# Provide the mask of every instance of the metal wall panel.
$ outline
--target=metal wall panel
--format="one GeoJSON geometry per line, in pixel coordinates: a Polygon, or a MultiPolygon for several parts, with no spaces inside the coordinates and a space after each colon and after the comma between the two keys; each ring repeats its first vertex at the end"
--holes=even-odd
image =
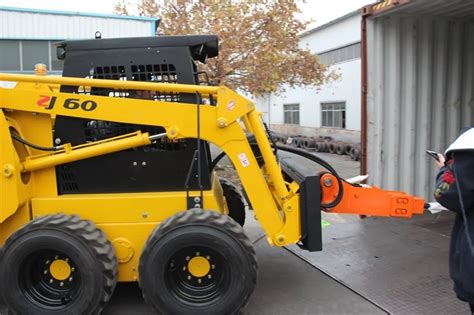
{"type": "MultiPolygon", "coordinates": [[[[407,7],[401,12],[368,19],[368,136],[367,140],[368,150],[367,164],[372,183],[387,189],[403,190],[432,200],[434,183],[437,170],[425,151],[432,150],[443,152],[462,127],[474,125],[474,21],[468,14],[474,12],[474,2],[454,1],[464,7],[455,9],[452,1],[446,17],[428,13],[441,14],[440,8],[431,6],[427,2],[419,1],[417,6],[407,7]]],[[[448,1],[431,1],[432,5],[440,5],[448,1]]]]}
{"type": "Polygon", "coordinates": [[[101,31],[103,38],[120,37],[148,36],[152,36],[152,30],[155,22],[151,20],[143,20],[127,18],[119,18],[96,16],[51,14],[36,12],[18,12],[0,9],[0,39],[49,39],[53,40],[72,39],[87,39],[94,38],[95,31],[101,31]]]}

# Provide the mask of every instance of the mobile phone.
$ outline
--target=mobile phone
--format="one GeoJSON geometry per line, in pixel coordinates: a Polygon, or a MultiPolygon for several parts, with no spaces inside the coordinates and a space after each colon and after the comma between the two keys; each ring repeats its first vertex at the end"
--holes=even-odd
{"type": "Polygon", "coordinates": [[[437,161],[439,162],[439,157],[437,152],[428,150],[427,149],[426,153],[437,161]]]}

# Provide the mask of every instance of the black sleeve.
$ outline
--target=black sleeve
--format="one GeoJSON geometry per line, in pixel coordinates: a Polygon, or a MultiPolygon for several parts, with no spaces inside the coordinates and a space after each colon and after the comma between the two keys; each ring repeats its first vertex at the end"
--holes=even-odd
{"type": "Polygon", "coordinates": [[[455,212],[460,212],[461,208],[459,197],[457,189],[460,187],[465,210],[469,212],[474,206],[474,153],[468,152],[456,152],[447,162],[445,167],[441,168],[437,176],[435,192],[435,197],[438,202],[445,207],[455,212]]]}

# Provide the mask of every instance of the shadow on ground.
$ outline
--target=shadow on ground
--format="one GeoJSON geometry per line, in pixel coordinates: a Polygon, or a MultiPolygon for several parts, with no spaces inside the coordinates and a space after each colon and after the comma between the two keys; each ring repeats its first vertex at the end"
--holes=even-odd
{"type": "MultiPolygon", "coordinates": [[[[242,314],[356,314],[387,314],[383,310],[351,290],[331,278],[285,249],[281,248],[271,247],[267,244],[260,227],[253,217],[253,212],[248,210],[245,228],[247,234],[255,246],[259,267],[259,271],[257,285],[248,305],[244,310],[242,314]]],[[[143,301],[137,284],[120,284],[117,288],[112,301],[103,313],[107,315],[118,314],[153,314],[151,310],[143,301]]]]}

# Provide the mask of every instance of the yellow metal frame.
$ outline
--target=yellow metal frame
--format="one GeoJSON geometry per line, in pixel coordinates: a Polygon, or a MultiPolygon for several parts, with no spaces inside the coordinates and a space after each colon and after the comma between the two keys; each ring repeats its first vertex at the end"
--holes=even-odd
{"type": "MultiPolygon", "coordinates": [[[[54,166],[150,143],[148,134],[140,132],[95,143],[74,147],[67,144],[58,152],[46,153],[12,142],[10,134],[12,129],[26,139],[39,145],[52,146],[52,131],[56,115],[164,127],[169,139],[197,138],[197,105],[192,104],[64,93],[58,91],[58,85],[81,86],[86,91],[93,87],[103,87],[127,90],[145,90],[166,93],[198,93],[204,97],[212,97],[217,100],[217,106],[200,105],[200,137],[222,149],[228,156],[234,165],[258,219],[268,238],[270,244],[281,246],[296,242],[300,239],[299,205],[298,184],[286,185],[262,124],[260,115],[252,102],[227,88],[189,85],[90,79],[0,74],[0,81],[19,82],[14,89],[0,88],[0,106],[3,110],[0,119],[0,135],[3,145],[0,154],[0,164],[3,174],[0,183],[0,192],[4,197],[0,205],[0,247],[10,234],[33,217],[60,212],[75,214],[93,221],[104,230],[114,245],[121,261],[119,276],[119,281],[132,281],[136,279],[139,254],[146,239],[156,225],[175,213],[186,209],[184,192],[172,192],[77,195],[57,196],[55,170],[54,166]],[[248,133],[253,133],[265,163],[265,168],[260,169],[247,138],[248,133]],[[78,104],[94,102],[94,110],[64,106],[71,98],[78,104]],[[54,107],[44,106],[43,100],[55,98],[54,107]],[[244,123],[245,129],[239,124],[240,120],[244,123]]],[[[223,196],[220,186],[214,178],[213,190],[204,193],[204,203],[207,209],[225,213],[227,209],[218,196],[223,196]]]]}

